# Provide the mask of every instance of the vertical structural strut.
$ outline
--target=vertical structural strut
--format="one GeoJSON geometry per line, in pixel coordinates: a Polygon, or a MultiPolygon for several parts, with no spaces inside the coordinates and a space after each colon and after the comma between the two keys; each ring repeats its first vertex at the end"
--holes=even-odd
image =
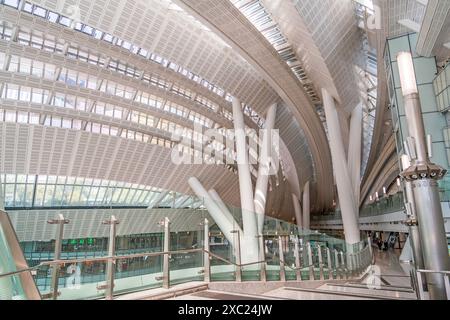
{"type": "Polygon", "coordinates": [[[360,195],[361,156],[362,128],[362,105],[358,104],[352,112],[351,116],[350,125],[349,149],[348,152],[348,168],[352,183],[354,196],[357,207],[359,207],[360,195]]]}
{"type": "MultiPolygon", "coordinates": [[[[414,199],[413,189],[411,181],[404,180],[404,186],[406,198],[404,196],[405,206],[407,213],[408,220],[406,221],[409,231],[409,237],[413,255],[414,264],[417,269],[423,269],[425,268],[423,259],[422,248],[421,249],[419,230],[414,199]]],[[[411,164],[408,155],[402,155],[401,157],[402,171],[409,168],[411,164]]]]}
{"type": "Polygon", "coordinates": [[[262,143],[260,151],[260,157],[259,162],[258,175],[255,188],[254,205],[256,215],[258,234],[261,234],[263,230],[268,185],[270,173],[270,168],[272,156],[272,134],[275,124],[277,105],[273,103],[270,107],[267,112],[265,124],[265,128],[260,131],[260,140],[262,136],[262,143]]]}
{"type": "Polygon", "coordinates": [[[254,206],[253,189],[250,170],[249,169],[249,153],[247,145],[245,128],[243,111],[241,105],[241,103],[237,98],[233,97],[232,106],[233,104],[233,114],[234,124],[238,171],[242,214],[242,219],[244,232],[243,239],[243,246],[246,250],[244,255],[250,262],[257,262],[258,256],[257,223],[254,206]]]}
{"type": "Polygon", "coordinates": [[[322,89],[323,99],[328,128],[329,132],[331,152],[333,165],[333,169],[335,174],[339,200],[339,203],[342,214],[343,225],[345,234],[345,239],[348,244],[354,244],[360,242],[360,233],[357,218],[357,206],[352,192],[349,191],[354,189],[353,188],[350,178],[342,140],[338,118],[335,103],[333,98],[326,89],[322,89]]]}
{"type": "MultiPolygon", "coordinates": [[[[450,261],[443,216],[439,195],[437,180],[441,179],[445,174],[446,170],[430,161],[426,142],[425,131],[412,56],[410,52],[400,52],[397,57],[406,117],[411,144],[410,149],[412,165],[400,174],[407,180],[412,182],[416,212],[419,228],[424,261],[426,269],[438,271],[450,270],[450,261]]],[[[434,300],[446,299],[446,295],[444,277],[439,274],[428,274],[426,277],[430,298],[434,300]]]]}

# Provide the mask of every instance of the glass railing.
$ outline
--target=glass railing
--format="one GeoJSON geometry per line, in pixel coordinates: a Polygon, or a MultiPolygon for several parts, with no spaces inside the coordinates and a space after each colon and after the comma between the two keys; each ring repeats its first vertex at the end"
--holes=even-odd
{"type": "MultiPolygon", "coordinates": [[[[404,210],[404,199],[402,193],[397,193],[397,194],[389,196],[384,197],[370,204],[363,206],[360,210],[360,217],[367,217],[380,215],[392,213],[402,211],[404,210]]],[[[338,208],[335,212],[319,216],[313,216],[310,218],[314,221],[327,220],[341,220],[342,218],[341,212],[338,208]]]]}
{"type": "MultiPolygon", "coordinates": [[[[51,257],[61,257],[55,260],[37,261],[33,260],[33,267],[3,270],[0,275],[0,289],[5,291],[12,290],[1,283],[12,279],[23,273],[31,273],[43,299],[110,299],[123,294],[155,288],[168,288],[179,283],[198,281],[298,281],[342,278],[360,274],[367,269],[371,262],[370,248],[366,240],[354,245],[347,245],[345,241],[316,231],[301,229],[290,223],[266,216],[260,235],[250,236],[245,231],[244,220],[248,219],[240,210],[215,202],[221,216],[217,216],[202,208],[197,210],[199,224],[187,231],[182,228],[185,223],[181,214],[163,219],[159,224],[161,240],[156,247],[143,248],[141,252],[116,250],[117,239],[115,230],[116,224],[110,222],[110,235],[107,253],[99,257],[95,256],[72,259],[69,252],[58,252],[57,244],[62,242],[64,231],[56,234],[62,234],[62,239],[55,239],[55,252],[51,257]],[[175,236],[183,229],[183,237],[175,236]]],[[[111,215],[117,213],[121,209],[111,209],[111,215]]],[[[54,231],[62,226],[57,224],[54,231]]]]}
{"type": "Polygon", "coordinates": [[[39,293],[33,280],[29,272],[16,272],[24,269],[27,265],[19,245],[17,237],[7,213],[0,209],[0,275],[2,274],[6,276],[0,276],[0,300],[11,300],[38,299],[40,298],[39,293]]]}

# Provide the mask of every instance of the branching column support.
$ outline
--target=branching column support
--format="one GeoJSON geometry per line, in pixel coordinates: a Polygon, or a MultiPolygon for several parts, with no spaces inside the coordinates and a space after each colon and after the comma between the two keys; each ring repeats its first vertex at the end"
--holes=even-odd
{"type": "Polygon", "coordinates": [[[352,191],[353,187],[351,181],[348,168],[343,144],[336,107],[333,97],[328,92],[326,89],[322,89],[323,99],[330,140],[330,146],[334,171],[336,179],[340,207],[342,212],[342,217],[345,235],[345,239],[348,244],[354,244],[360,242],[360,233],[357,218],[357,207],[354,195],[352,191]]]}
{"type": "Polygon", "coordinates": [[[253,188],[249,166],[249,151],[247,145],[243,111],[239,99],[233,97],[232,106],[233,104],[233,115],[236,147],[237,161],[241,202],[242,218],[244,232],[243,247],[245,247],[245,254],[242,255],[250,261],[253,262],[258,262],[258,239],[257,224],[254,205],[253,192],[253,188]]]}
{"type": "Polygon", "coordinates": [[[265,128],[261,130],[259,136],[262,137],[262,143],[260,151],[258,173],[255,190],[254,204],[257,222],[258,234],[262,234],[263,229],[267,197],[268,181],[269,183],[271,161],[272,157],[272,130],[274,129],[277,109],[277,104],[272,104],[267,112],[265,124],[265,128]]]}

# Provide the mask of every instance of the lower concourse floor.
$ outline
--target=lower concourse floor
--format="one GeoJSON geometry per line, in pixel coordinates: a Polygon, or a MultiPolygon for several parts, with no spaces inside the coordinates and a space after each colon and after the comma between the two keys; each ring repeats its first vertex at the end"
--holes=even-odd
{"type": "Polygon", "coordinates": [[[403,300],[404,299],[416,299],[416,295],[412,289],[409,272],[411,267],[410,264],[400,263],[399,258],[401,250],[397,249],[390,249],[387,251],[382,251],[374,248],[376,260],[375,264],[370,271],[360,279],[307,282],[288,282],[282,287],[256,295],[214,290],[208,290],[173,298],[179,300],[214,300],[227,299],[231,300],[278,299],[311,300],[362,300],[385,299],[403,300]]]}

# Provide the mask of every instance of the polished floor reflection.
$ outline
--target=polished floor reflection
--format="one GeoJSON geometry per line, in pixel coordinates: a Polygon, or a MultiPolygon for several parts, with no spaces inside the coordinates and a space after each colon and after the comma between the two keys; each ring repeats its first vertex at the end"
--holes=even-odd
{"type": "Polygon", "coordinates": [[[173,298],[179,300],[218,300],[225,299],[234,300],[277,299],[310,300],[416,300],[416,295],[412,289],[409,275],[410,265],[406,264],[401,264],[399,261],[400,250],[380,251],[374,248],[375,252],[376,262],[371,271],[365,275],[361,280],[326,281],[314,283],[308,282],[288,282],[285,286],[272,290],[266,292],[260,295],[250,295],[210,290],[203,291],[181,296],[173,298]]]}

